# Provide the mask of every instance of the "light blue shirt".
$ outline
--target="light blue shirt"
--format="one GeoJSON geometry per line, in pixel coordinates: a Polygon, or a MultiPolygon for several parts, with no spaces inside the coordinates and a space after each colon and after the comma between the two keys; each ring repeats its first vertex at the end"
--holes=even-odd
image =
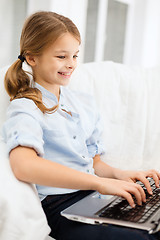
{"type": "MultiPolygon", "coordinates": [[[[32,100],[24,98],[13,100],[10,104],[7,113],[7,120],[3,127],[3,134],[5,141],[7,144],[8,153],[14,148],[20,145],[33,148],[39,156],[80,171],[90,174],[94,174],[93,163],[93,157],[97,154],[102,154],[104,151],[101,138],[102,130],[102,126],[98,112],[96,108],[95,102],[91,96],[87,94],[72,91],[65,87],[61,87],[59,103],[59,106],[57,111],[51,114],[43,114],[32,100]],[[71,115],[65,111],[71,112],[71,115]]],[[[68,189],[49,187],[37,185],[37,189],[41,200],[48,196],[46,195],[67,193],[77,191],[73,189],[68,189]]],[[[58,103],[58,101],[55,95],[36,83],[35,87],[42,91],[43,101],[47,107],[52,107],[58,103]]]]}

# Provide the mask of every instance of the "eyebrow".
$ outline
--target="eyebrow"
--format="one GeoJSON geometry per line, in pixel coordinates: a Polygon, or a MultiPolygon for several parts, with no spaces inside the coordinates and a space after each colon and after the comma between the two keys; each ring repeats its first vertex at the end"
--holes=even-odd
{"type": "MultiPolygon", "coordinates": [[[[61,50],[57,50],[59,51],[55,51],[55,53],[67,53],[69,51],[61,50]]],[[[76,53],[80,52],[79,51],[79,50],[75,52],[76,53]]]]}

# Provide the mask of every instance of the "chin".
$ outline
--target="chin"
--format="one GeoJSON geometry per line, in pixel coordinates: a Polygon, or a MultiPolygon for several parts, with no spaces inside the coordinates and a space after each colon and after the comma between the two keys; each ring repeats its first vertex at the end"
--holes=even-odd
{"type": "Polygon", "coordinates": [[[64,82],[60,85],[63,86],[67,86],[69,84],[70,80],[64,82]]]}

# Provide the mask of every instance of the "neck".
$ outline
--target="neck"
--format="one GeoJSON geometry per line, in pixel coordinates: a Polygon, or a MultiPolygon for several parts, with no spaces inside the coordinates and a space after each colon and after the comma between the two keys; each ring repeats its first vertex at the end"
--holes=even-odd
{"type": "Polygon", "coordinates": [[[50,92],[54,94],[57,98],[59,101],[60,93],[60,86],[58,85],[50,85],[46,84],[36,81],[36,82],[50,92]]]}

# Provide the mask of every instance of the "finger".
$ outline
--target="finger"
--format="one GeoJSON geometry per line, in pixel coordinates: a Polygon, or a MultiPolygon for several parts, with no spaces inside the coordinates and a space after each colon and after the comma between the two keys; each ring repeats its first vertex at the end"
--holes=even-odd
{"type": "Polygon", "coordinates": [[[134,206],[136,206],[132,196],[131,195],[131,194],[125,191],[121,194],[121,197],[125,198],[128,202],[131,207],[134,208],[136,207],[134,206]]]}
{"type": "Polygon", "coordinates": [[[159,172],[155,170],[154,170],[156,173],[160,181],[160,172],[159,172]]]}
{"type": "Polygon", "coordinates": [[[145,202],[146,202],[146,195],[142,187],[138,184],[136,184],[136,186],[141,195],[142,201],[145,202]]]}
{"type": "Polygon", "coordinates": [[[139,184],[135,185],[128,191],[133,194],[136,199],[138,205],[142,205],[142,201],[145,201],[145,194],[143,190],[140,186],[137,185],[139,184]]]}
{"type": "Polygon", "coordinates": [[[159,188],[159,178],[155,172],[152,177],[155,182],[156,187],[159,188]]]}
{"type": "Polygon", "coordinates": [[[152,171],[156,173],[160,181],[160,172],[157,171],[153,169],[152,171]]]}
{"type": "Polygon", "coordinates": [[[151,185],[150,184],[147,178],[145,177],[147,177],[151,174],[148,170],[148,172],[144,172],[144,174],[139,174],[138,178],[137,176],[137,180],[138,180],[142,182],[146,188],[149,194],[153,194],[152,191],[151,185]]]}
{"type": "MultiPolygon", "coordinates": [[[[148,193],[152,195],[153,193],[152,194],[152,189],[149,182],[147,178],[143,176],[139,177],[138,181],[139,180],[143,183],[146,188],[148,192],[148,193]]],[[[147,176],[148,176],[148,175],[147,174],[147,176]]],[[[137,185],[138,185],[138,184],[137,183],[137,185]]]]}
{"type": "Polygon", "coordinates": [[[157,171],[153,170],[149,171],[148,177],[154,178],[153,179],[155,182],[156,187],[160,188],[159,187],[159,178],[160,180],[159,175],[160,175],[157,171]]]}

